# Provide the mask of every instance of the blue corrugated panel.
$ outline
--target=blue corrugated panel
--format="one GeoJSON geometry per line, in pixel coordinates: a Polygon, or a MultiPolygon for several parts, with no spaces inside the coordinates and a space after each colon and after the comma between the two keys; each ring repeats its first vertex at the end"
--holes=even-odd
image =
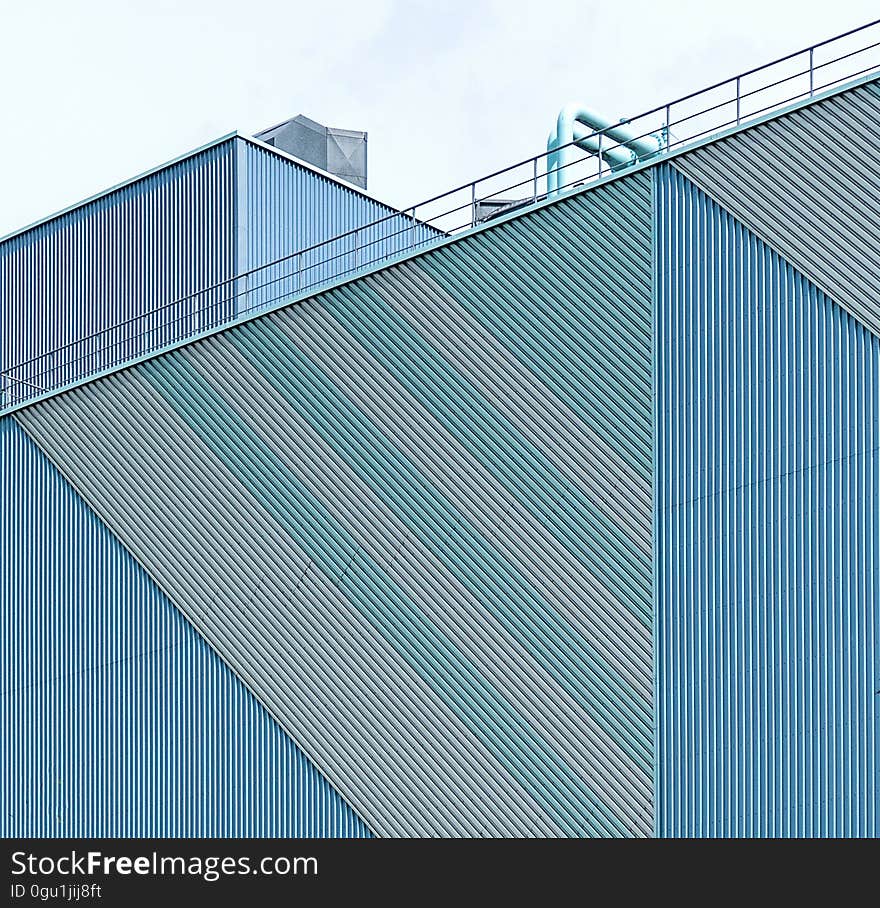
{"type": "Polygon", "coordinates": [[[658,170],[657,441],[657,633],[659,752],[658,829],[663,835],[877,835],[880,788],[878,776],[878,628],[880,617],[880,340],[684,177],[666,166],[658,170]]]}
{"type": "Polygon", "coordinates": [[[241,139],[246,176],[243,188],[246,212],[242,225],[246,233],[245,251],[241,255],[241,272],[257,268],[375,221],[382,221],[354,235],[349,235],[251,275],[246,285],[236,292],[248,289],[239,306],[240,311],[258,308],[297,292],[303,288],[316,286],[333,278],[438,238],[438,232],[357,191],[297,164],[280,153],[241,139]]]}
{"type": "Polygon", "coordinates": [[[0,834],[6,837],[39,836],[367,836],[365,825],[173,605],[13,421],[0,420],[0,564],[0,664],[3,673],[0,706],[0,834]]]}
{"type": "Polygon", "coordinates": [[[19,381],[7,382],[7,400],[33,395],[34,387],[53,387],[158,346],[229,316],[232,303],[221,290],[187,299],[188,295],[230,277],[234,270],[233,215],[234,141],[230,139],[135,181],[0,243],[0,371],[35,359],[12,374],[19,381]],[[176,300],[183,300],[135,323],[127,321],[176,300]]]}

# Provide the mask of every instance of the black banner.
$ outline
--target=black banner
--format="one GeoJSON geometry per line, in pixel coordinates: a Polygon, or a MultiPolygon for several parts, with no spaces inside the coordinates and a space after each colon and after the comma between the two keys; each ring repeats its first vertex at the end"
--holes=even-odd
{"type": "MultiPolygon", "coordinates": [[[[339,904],[339,898],[381,898],[383,904],[576,904],[624,900],[705,889],[706,902],[715,900],[708,893],[722,889],[725,895],[766,896],[777,889],[789,898],[798,881],[808,879],[812,888],[821,883],[821,868],[829,869],[829,845],[815,842],[783,842],[517,840],[115,839],[91,840],[37,839],[5,841],[6,879],[3,884],[9,905],[63,904],[84,906],[187,905],[339,904]]],[[[853,867],[866,867],[856,850],[847,850],[853,867]]]]}

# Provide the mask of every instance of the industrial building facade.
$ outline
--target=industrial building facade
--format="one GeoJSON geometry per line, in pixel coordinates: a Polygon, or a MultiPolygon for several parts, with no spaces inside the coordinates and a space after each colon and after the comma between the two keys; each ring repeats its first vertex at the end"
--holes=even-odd
{"type": "Polygon", "coordinates": [[[364,261],[391,256],[417,241],[435,236],[435,231],[279,150],[249,137],[230,135],[0,241],[0,405],[17,401],[27,392],[66,384],[272,304],[306,287],[322,284],[363,255],[364,261]],[[367,222],[377,225],[359,235],[360,250],[347,232],[367,222]]]}
{"type": "MultiPolygon", "coordinates": [[[[282,299],[259,299],[259,313],[107,368],[26,400],[11,399],[0,418],[0,503],[3,835],[616,836],[877,836],[880,805],[880,210],[880,84],[864,79],[676,154],[663,156],[338,282],[311,296],[286,286],[282,299]]],[[[183,246],[203,263],[174,292],[241,277],[242,265],[286,254],[293,207],[280,220],[271,176],[255,176],[247,191],[256,211],[247,224],[183,246]]],[[[31,271],[3,262],[4,305],[38,289],[31,271]]],[[[19,363],[33,355],[21,331],[4,335],[4,362],[19,363]]],[[[75,272],[84,253],[71,251],[67,270],[75,272]]]]}

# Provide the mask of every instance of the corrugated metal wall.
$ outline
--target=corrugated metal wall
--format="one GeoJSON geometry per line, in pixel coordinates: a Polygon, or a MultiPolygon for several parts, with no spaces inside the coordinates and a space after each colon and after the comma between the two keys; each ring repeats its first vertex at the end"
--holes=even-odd
{"type": "Polygon", "coordinates": [[[320,285],[338,275],[384,259],[438,237],[438,232],[403,215],[394,216],[394,209],[305,168],[272,151],[240,138],[243,156],[242,168],[245,176],[242,229],[246,232],[241,271],[262,268],[236,291],[241,295],[240,311],[259,308],[294,294],[301,288],[320,285]],[[387,218],[384,222],[269,268],[261,266],[366,224],[387,218]]]}
{"type": "Polygon", "coordinates": [[[0,419],[0,672],[0,834],[4,837],[61,836],[368,836],[367,828],[100,521],[12,419],[0,419]]]}
{"type": "MultiPolygon", "coordinates": [[[[873,84],[470,236],[412,260],[21,411],[15,417],[80,493],[82,502],[13,422],[0,423],[1,488],[20,516],[0,526],[0,550],[15,568],[4,573],[4,723],[40,730],[35,738],[6,736],[4,791],[16,829],[48,833],[59,815],[72,835],[105,829],[195,829],[227,834],[359,834],[412,835],[690,835],[877,835],[880,812],[880,652],[880,341],[873,331],[876,211],[862,203],[875,175],[862,151],[876,117],[878,89],[873,84]],[[829,179],[825,144],[810,139],[844,124],[862,133],[856,167],[829,179]],[[192,785],[189,763],[200,765],[205,807],[186,815],[161,806],[160,785],[192,785]],[[83,634],[97,653],[73,683],[56,683],[83,634]],[[178,734],[141,754],[126,749],[157,728],[159,707],[178,734]],[[773,176],[769,149],[796,142],[784,180],[773,176]],[[236,812],[225,793],[250,778],[253,812],[236,812]],[[12,766],[35,774],[40,797],[25,803],[12,766]],[[195,715],[212,731],[185,743],[183,728],[195,715]],[[97,739],[109,756],[97,769],[86,756],[97,739]],[[145,638],[108,635],[107,628],[142,628],[145,638]],[[51,555],[44,564],[31,558],[36,538],[51,555]],[[237,731],[219,754],[212,735],[237,731]],[[46,680],[27,686],[29,661],[46,680]],[[181,680],[201,671],[204,691],[181,680]],[[307,752],[323,778],[269,716],[307,752]],[[220,655],[173,609],[172,600],[220,655]],[[297,780],[282,792],[275,774],[297,780]],[[82,792],[100,790],[96,809],[82,792]]],[[[228,254],[250,267],[387,211],[243,139],[233,140],[228,254]]],[[[298,288],[287,276],[269,289],[249,287],[248,305],[263,305],[298,288]]],[[[353,266],[349,248],[321,277],[353,266]]],[[[44,289],[27,270],[14,277],[44,289]]]]}
{"type": "Polygon", "coordinates": [[[676,160],[676,165],[700,187],[752,229],[815,284],[876,333],[880,333],[880,204],[880,168],[877,163],[877,139],[880,134],[880,83],[872,82],[803,108],[690,153],[676,160]]]}
{"type": "Polygon", "coordinates": [[[659,751],[658,829],[662,835],[878,835],[880,799],[877,725],[880,720],[880,415],[880,340],[672,167],[662,166],[658,171],[657,420],[657,640],[659,751]]]}
{"type": "Polygon", "coordinates": [[[528,215],[21,411],[16,416],[93,507],[250,686],[374,831],[387,835],[648,835],[653,823],[651,408],[651,182],[644,173],[528,215]]]}
{"type": "Polygon", "coordinates": [[[315,284],[438,236],[437,231],[415,223],[384,205],[240,136],[205,149],[0,243],[0,372],[18,366],[7,378],[0,377],[0,407],[72,381],[232,318],[235,314],[285,298],[307,284],[315,284]],[[236,282],[228,278],[390,214],[387,222],[236,282]]]}
{"type": "Polygon", "coordinates": [[[134,356],[232,314],[231,302],[221,290],[204,294],[108,332],[92,335],[230,277],[234,269],[233,222],[233,140],[229,140],[203,151],[0,243],[0,371],[27,362],[7,380],[6,401],[34,394],[34,386],[51,388],[134,356]]]}

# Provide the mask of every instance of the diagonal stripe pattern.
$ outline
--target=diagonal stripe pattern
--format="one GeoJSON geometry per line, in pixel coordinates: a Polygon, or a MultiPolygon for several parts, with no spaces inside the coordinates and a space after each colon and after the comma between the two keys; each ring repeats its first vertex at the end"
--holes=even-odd
{"type": "Polygon", "coordinates": [[[23,410],[15,416],[89,503],[374,831],[381,835],[648,835],[653,823],[651,608],[651,177],[641,173],[508,222],[23,410]]]}
{"type": "Polygon", "coordinates": [[[675,167],[797,268],[802,274],[880,337],[880,243],[876,242],[880,232],[880,169],[877,165],[877,137],[880,132],[880,83],[873,81],[708,145],[675,159],[675,167]]]}
{"type": "Polygon", "coordinates": [[[239,680],[11,418],[0,418],[0,620],[5,631],[0,638],[0,836],[9,837],[369,836],[368,829],[239,680]]]}

